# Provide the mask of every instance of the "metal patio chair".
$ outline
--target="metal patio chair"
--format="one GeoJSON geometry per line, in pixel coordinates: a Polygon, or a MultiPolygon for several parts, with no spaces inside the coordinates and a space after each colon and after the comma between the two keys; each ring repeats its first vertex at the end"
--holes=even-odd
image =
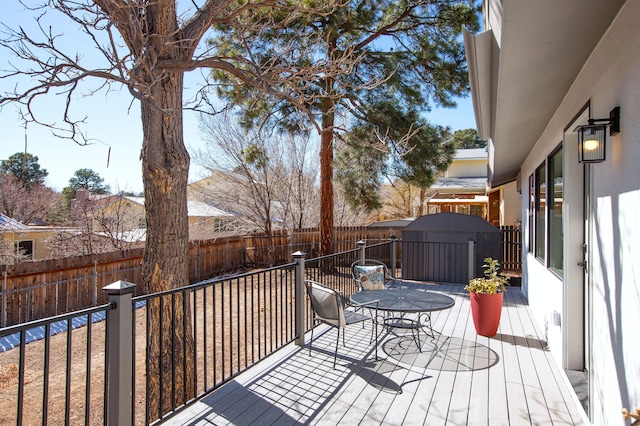
{"type": "Polygon", "coordinates": [[[351,263],[351,273],[359,291],[374,290],[382,290],[388,288],[389,284],[396,281],[390,275],[388,267],[383,262],[372,259],[361,259],[351,263]]]}
{"type": "MultiPolygon", "coordinates": [[[[340,293],[335,290],[315,281],[309,280],[305,280],[307,292],[314,314],[313,322],[324,323],[337,329],[337,336],[334,357],[333,369],[335,368],[341,328],[342,329],[349,325],[368,321],[372,321],[372,335],[370,343],[375,339],[375,353],[376,361],[378,358],[377,353],[378,337],[376,316],[367,315],[361,312],[357,312],[350,310],[345,310],[343,299],[340,293]]],[[[315,323],[311,331],[311,339],[309,345],[309,353],[311,353],[315,323]]],[[[377,302],[369,304],[372,309],[376,308],[377,302]]],[[[346,346],[344,334],[342,330],[343,346],[346,346]]]]}

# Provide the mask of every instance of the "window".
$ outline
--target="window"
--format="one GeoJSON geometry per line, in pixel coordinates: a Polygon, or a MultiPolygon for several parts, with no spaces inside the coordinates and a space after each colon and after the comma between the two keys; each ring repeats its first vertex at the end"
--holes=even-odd
{"type": "Polygon", "coordinates": [[[535,179],[533,173],[529,178],[529,202],[528,217],[529,221],[528,232],[528,249],[529,253],[533,253],[535,245],[535,224],[534,220],[535,214],[535,179]]]}
{"type": "Polygon", "coordinates": [[[561,146],[549,158],[549,183],[553,185],[549,190],[548,215],[549,234],[548,243],[548,267],[555,272],[562,275],[563,269],[563,228],[562,224],[563,214],[563,174],[562,165],[563,154],[561,146]]]}
{"type": "Polygon", "coordinates": [[[546,162],[541,164],[529,178],[529,209],[528,213],[529,223],[529,252],[533,254],[551,270],[560,275],[563,273],[563,204],[564,200],[563,175],[563,149],[560,145],[548,158],[546,162]],[[551,188],[547,188],[547,182],[551,183],[551,188]]]}
{"type": "Polygon", "coordinates": [[[546,219],[546,168],[544,163],[536,169],[535,176],[535,257],[544,262],[545,260],[545,241],[546,231],[545,227],[546,219]]]}
{"type": "Polygon", "coordinates": [[[484,210],[485,212],[484,206],[480,205],[471,205],[469,208],[469,214],[472,215],[481,217],[485,218],[484,210]]]}
{"type": "Polygon", "coordinates": [[[20,256],[24,256],[28,259],[33,259],[33,244],[34,242],[30,240],[23,240],[25,241],[20,241],[16,243],[15,244],[16,253],[20,256]]]}

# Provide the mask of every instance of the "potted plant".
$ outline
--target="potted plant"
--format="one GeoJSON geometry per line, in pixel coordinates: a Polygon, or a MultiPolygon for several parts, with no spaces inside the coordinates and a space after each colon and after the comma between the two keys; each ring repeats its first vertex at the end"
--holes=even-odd
{"type": "Polygon", "coordinates": [[[500,320],[503,297],[503,292],[506,291],[505,285],[508,285],[508,277],[499,272],[500,268],[499,261],[487,256],[484,260],[484,277],[471,279],[465,289],[470,292],[470,299],[473,319],[477,334],[488,337],[492,337],[496,335],[500,320]]]}

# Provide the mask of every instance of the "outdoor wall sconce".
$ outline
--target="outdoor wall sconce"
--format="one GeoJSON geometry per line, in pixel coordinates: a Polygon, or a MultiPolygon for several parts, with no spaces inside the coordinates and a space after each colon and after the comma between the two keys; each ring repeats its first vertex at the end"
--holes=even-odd
{"type": "Polygon", "coordinates": [[[620,107],[615,107],[610,113],[609,118],[601,119],[588,119],[588,125],[578,126],[573,132],[578,132],[579,140],[579,163],[595,163],[605,161],[606,135],[606,127],[609,126],[609,131],[610,137],[620,132],[620,107]]]}

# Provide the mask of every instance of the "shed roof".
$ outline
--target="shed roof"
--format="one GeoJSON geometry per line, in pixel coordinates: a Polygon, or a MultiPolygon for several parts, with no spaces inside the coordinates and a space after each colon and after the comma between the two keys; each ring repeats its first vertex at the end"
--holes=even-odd
{"type": "Polygon", "coordinates": [[[448,212],[421,216],[404,228],[405,231],[426,231],[449,232],[501,232],[501,231],[479,216],[468,215],[457,213],[448,212]]]}
{"type": "Polygon", "coordinates": [[[381,221],[376,221],[366,226],[368,227],[402,227],[406,226],[411,223],[416,219],[412,217],[408,217],[406,218],[401,218],[385,220],[381,221]]]}

